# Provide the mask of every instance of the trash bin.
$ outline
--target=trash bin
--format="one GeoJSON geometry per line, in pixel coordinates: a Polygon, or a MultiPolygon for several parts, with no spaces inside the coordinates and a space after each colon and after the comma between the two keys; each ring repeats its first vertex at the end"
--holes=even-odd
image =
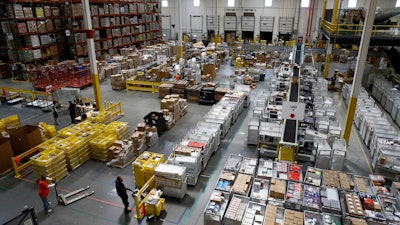
{"type": "Polygon", "coordinates": [[[154,126],[158,129],[157,130],[158,135],[161,135],[166,129],[166,122],[164,116],[165,115],[161,112],[151,112],[145,116],[144,119],[145,123],[149,126],[154,126]]]}
{"type": "Polygon", "coordinates": [[[260,81],[264,81],[265,79],[265,74],[264,73],[260,74],[259,82],[260,81]]]}

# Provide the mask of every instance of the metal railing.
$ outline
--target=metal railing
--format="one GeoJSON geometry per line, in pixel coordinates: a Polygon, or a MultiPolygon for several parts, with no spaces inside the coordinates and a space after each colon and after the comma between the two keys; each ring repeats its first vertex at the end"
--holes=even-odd
{"type": "MultiPolygon", "coordinates": [[[[363,25],[357,24],[333,24],[330,22],[322,19],[321,23],[321,27],[331,35],[338,35],[338,34],[342,35],[361,36],[363,29],[363,25]]],[[[400,35],[400,25],[373,25],[372,33],[372,37],[382,36],[386,36],[395,37],[400,35]]]]}

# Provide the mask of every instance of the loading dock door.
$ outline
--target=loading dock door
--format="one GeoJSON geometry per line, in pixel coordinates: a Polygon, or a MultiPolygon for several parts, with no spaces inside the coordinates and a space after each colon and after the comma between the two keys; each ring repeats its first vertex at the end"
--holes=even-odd
{"type": "Polygon", "coordinates": [[[262,16],[260,18],[260,39],[262,40],[266,40],[268,44],[269,43],[272,43],[273,38],[274,20],[275,17],[271,16],[272,17],[262,16]]]}
{"type": "Polygon", "coordinates": [[[237,23],[237,19],[236,15],[226,15],[224,18],[224,23],[225,41],[229,43],[231,43],[233,40],[234,42],[236,37],[237,23]]]}
{"type": "Polygon", "coordinates": [[[190,16],[190,20],[191,34],[192,40],[196,41],[200,41],[202,40],[203,26],[203,16],[201,15],[192,15],[190,16]]]}
{"type": "Polygon", "coordinates": [[[218,17],[214,16],[211,16],[207,15],[206,17],[207,25],[207,37],[209,41],[214,42],[215,34],[217,34],[218,30],[218,17]]]}
{"type": "Polygon", "coordinates": [[[171,19],[171,15],[161,15],[162,25],[162,34],[163,40],[171,40],[172,38],[172,34],[171,19]]]}
{"type": "Polygon", "coordinates": [[[290,40],[293,30],[294,21],[294,17],[279,17],[279,38],[285,41],[285,42],[290,40]]]}
{"type": "Polygon", "coordinates": [[[252,42],[254,37],[255,19],[254,14],[252,13],[244,13],[244,15],[242,18],[241,24],[242,26],[242,39],[246,42],[252,42]]]}

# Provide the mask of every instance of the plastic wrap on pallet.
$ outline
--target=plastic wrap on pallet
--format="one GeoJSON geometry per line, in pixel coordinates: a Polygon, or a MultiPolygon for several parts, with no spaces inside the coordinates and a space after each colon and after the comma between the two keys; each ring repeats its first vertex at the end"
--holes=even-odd
{"type": "Polygon", "coordinates": [[[194,185],[197,183],[198,177],[201,171],[201,167],[202,157],[200,152],[196,151],[188,152],[184,152],[175,148],[175,149],[168,158],[168,163],[170,164],[182,166],[186,167],[186,173],[188,177],[188,184],[190,185],[194,185]],[[186,155],[182,155],[182,153],[184,154],[186,155]]]}

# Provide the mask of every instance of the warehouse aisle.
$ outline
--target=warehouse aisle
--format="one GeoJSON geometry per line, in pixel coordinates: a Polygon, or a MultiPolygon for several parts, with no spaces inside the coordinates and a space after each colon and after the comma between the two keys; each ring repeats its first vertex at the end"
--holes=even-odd
{"type": "MultiPolygon", "coordinates": [[[[89,184],[92,190],[96,191],[94,195],[68,206],[57,206],[51,215],[43,215],[41,199],[37,196],[37,184],[32,173],[28,174],[21,179],[14,179],[12,173],[0,179],[0,201],[7,204],[0,204],[0,222],[13,217],[23,210],[25,205],[35,208],[38,215],[40,224],[69,224],[139,224],[132,213],[127,217],[123,212],[123,206],[115,191],[114,184],[116,176],[120,175],[124,177],[124,183],[132,189],[134,185],[131,166],[121,169],[108,167],[102,162],[90,160],[57,184],[60,192],[67,193],[89,184]]],[[[201,174],[196,187],[189,187],[187,194],[182,200],[171,198],[166,198],[166,213],[161,221],[156,222],[143,220],[140,224],[171,224],[175,225],[182,224],[203,224],[203,212],[208,200],[226,161],[230,154],[239,154],[249,157],[257,157],[256,146],[248,146],[246,142],[248,121],[252,113],[252,103],[249,107],[244,109],[235,125],[231,129],[221,144],[218,152],[213,155],[206,169],[201,174]]],[[[101,83],[101,91],[103,100],[112,101],[121,101],[125,115],[120,119],[129,123],[131,133],[137,123],[143,121],[143,117],[152,111],[158,111],[160,98],[155,94],[143,92],[113,91],[108,80],[101,83]]],[[[148,150],[161,153],[167,157],[172,150],[173,146],[179,142],[183,137],[209,110],[210,106],[188,103],[189,111],[172,129],[161,135],[156,145],[148,150]]],[[[43,113],[37,109],[23,108],[19,105],[0,105],[1,115],[10,115],[18,113],[21,119],[22,124],[33,124],[40,121],[52,124],[53,120],[51,113],[43,113]]],[[[356,133],[353,129],[349,150],[348,159],[345,163],[347,170],[358,174],[365,175],[369,173],[368,167],[360,149],[356,133]]],[[[332,95],[338,108],[337,116],[340,122],[344,120],[346,111],[339,92],[332,95]]],[[[224,65],[218,72],[216,82],[228,83],[229,77],[233,72],[230,66],[224,65]]],[[[266,81],[257,83],[257,88],[251,91],[251,101],[268,88],[268,73],[266,81]]],[[[60,128],[69,124],[69,116],[66,110],[61,110],[60,115],[60,128]]],[[[82,95],[92,98],[94,90],[90,87],[81,91],[82,95]]],[[[56,200],[54,190],[51,190],[50,199],[54,205],[56,200]]],[[[129,204],[133,205],[132,197],[129,204]]]]}

